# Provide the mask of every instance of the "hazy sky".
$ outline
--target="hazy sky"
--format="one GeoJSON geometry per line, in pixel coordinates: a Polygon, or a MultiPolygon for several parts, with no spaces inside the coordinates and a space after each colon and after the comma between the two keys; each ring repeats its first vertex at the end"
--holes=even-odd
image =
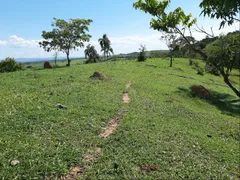
{"type": "MultiPolygon", "coordinates": [[[[67,20],[70,18],[89,18],[94,21],[90,27],[90,33],[92,36],[90,43],[95,46],[98,51],[101,49],[97,41],[105,32],[112,42],[112,46],[116,54],[138,51],[140,44],[145,44],[148,50],[166,49],[166,46],[159,39],[161,35],[160,33],[149,28],[149,24],[151,16],[133,8],[133,3],[137,0],[6,0],[0,0],[1,7],[0,10],[0,58],[11,57],[19,58],[20,57],[30,58],[37,57],[52,57],[52,53],[47,53],[39,47],[38,42],[42,39],[41,34],[42,30],[52,30],[51,23],[53,17],[59,18],[67,20]]],[[[218,31],[219,21],[207,18],[199,17],[200,11],[199,4],[201,0],[172,0],[169,10],[173,9],[179,6],[187,13],[192,13],[194,17],[197,17],[199,26],[203,26],[207,28],[214,27],[214,31],[217,36],[220,32],[218,31]]],[[[239,25],[235,24],[220,31],[223,32],[227,32],[237,30],[239,30],[239,25]]],[[[83,48],[78,51],[72,52],[70,56],[75,57],[83,56],[83,48]]],[[[205,37],[205,34],[195,33],[193,34],[198,39],[205,37]]]]}

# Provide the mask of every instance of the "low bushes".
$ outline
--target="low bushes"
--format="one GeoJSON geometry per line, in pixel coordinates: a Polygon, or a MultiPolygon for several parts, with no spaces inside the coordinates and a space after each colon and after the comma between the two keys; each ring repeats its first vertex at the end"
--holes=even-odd
{"type": "Polygon", "coordinates": [[[24,69],[22,65],[22,64],[17,63],[14,58],[7,57],[6,59],[0,62],[0,71],[1,73],[6,72],[11,72],[15,71],[22,70],[24,69]]]}

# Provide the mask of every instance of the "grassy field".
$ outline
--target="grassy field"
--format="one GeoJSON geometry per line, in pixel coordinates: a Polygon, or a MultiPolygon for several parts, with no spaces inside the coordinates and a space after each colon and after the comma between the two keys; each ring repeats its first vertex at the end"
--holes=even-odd
{"type": "MultiPolygon", "coordinates": [[[[39,68],[35,70],[30,69],[12,73],[0,73],[0,179],[46,179],[50,177],[56,179],[67,174],[70,169],[75,166],[84,167],[84,173],[80,179],[207,179],[239,179],[240,149],[240,121],[239,102],[230,102],[239,98],[224,84],[222,77],[213,76],[207,73],[203,76],[197,75],[195,70],[190,67],[187,59],[175,59],[172,68],[168,67],[170,61],[162,59],[150,59],[143,63],[139,63],[134,60],[117,61],[86,65],[74,60],[71,67],[60,68],[44,70],[39,68]],[[118,110],[122,111],[122,118],[116,131],[106,140],[98,136],[118,110]],[[212,100],[207,100],[196,97],[192,97],[189,91],[189,87],[195,84],[200,84],[211,90],[212,100]],[[83,155],[97,147],[102,149],[98,158],[94,162],[86,164],[83,155]],[[128,91],[131,100],[131,104],[123,104],[122,99],[122,94],[128,81],[132,84],[128,91]],[[88,78],[96,71],[101,71],[112,80],[96,80],[88,78]],[[158,167],[157,171],[147,172],[139,167],[142,165],[154,165],[158,167]],[[59,109],[55,107],[58,103],[65,105],[68,109],[59,109]],[[15,166],[10,166],[11,160],[18,160],[19,164],[15,166]]],[[[239,72],[234,71],[231,79],[234,85],[240,88],[239,77],[239,72]]]]}

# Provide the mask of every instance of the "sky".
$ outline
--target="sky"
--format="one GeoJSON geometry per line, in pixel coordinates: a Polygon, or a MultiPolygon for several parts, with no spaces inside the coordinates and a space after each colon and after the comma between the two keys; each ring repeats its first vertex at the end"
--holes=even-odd
{"type": "MultiPolygon", "coordinates": [[[[43,40],[41,36],[43,30],[50,31],[52,30],[51,24],[53,21],[53,17],[67,20],[71,18],[92,19],[93,21],[89,28],[89,32],[92,36],[90,42],[84,44],[86,45],[90,43],[100,52],[100,45],[98,44],[98,40],[103,34],[107,34],[112,44],[115,54],[133,52],[138,51],[141,44],[146,45],[147,50],[154,50],[167,49],[166,45],[160,41],[161,33],[150,29],[150,24],[151,16],[133,8],[133,3],[137,0],[40,0],[0,0],[1,7],[0,10],[0,59],[3,59],[7,57],[22,58],[36,58],[53,57],[54,52],[45,52],[38,44],[39,41],[43,40]]],[[[199,7],[200,0],[172,0],[169,10],[173,10],[179,6],[187,13],[192,13],[193,16],[197,18],[199,26],[209,30],[212,26],[215,35],[232,31],[239,30],[239,24],[235,24],[218,31],[219,24],[219,20],[211,20],[207,17],[205,18],[199,16],[201,11],[199,7]]],[[[77,51],[71,51],[70,57],[80,57],[84,56],[84,48],[82,48],[77,51]]],[[[205,35],[194,31],[193,36],[199,40],[205,37],[205,35]]],[[[63,57],[64,53],[59,55],[63,57]]]]}

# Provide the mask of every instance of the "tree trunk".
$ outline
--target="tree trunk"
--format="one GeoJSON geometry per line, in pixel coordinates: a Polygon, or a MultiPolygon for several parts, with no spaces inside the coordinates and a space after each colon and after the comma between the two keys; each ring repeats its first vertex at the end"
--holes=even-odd
{"type": "Polygon", "coordinates": [[[228,75],[224,74],[226,73],[220,73],[222,74],[224,78],[224,82],[233,90],[238,97],[240,97],[240,91],[239,91],[234,87],[233,86],[229,80],[228,75]]]}
{"type": "Polygon", "coordinates": [[[70,66],[71,59],[70,61],[69,56],[69,52],[65,53],[67,54],[67,62],[66,66],[70,66]]]}
{"type": "Polygon", "coordinates": [[[168,67],[172,67],[173,56],[171,54],[170,61],[170,66],[168,67]]]}

